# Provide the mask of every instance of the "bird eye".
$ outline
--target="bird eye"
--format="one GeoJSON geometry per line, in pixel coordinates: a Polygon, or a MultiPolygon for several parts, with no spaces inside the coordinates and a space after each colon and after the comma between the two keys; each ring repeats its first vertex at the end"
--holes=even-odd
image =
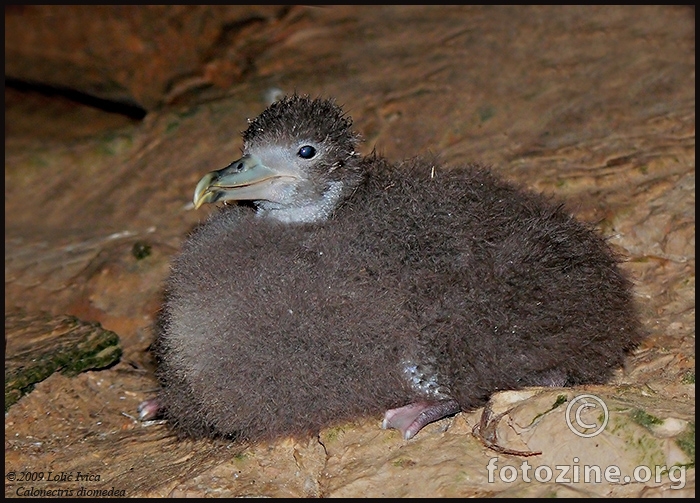
{"type": "Polygon", "coordinates": [[[316,152],[315,148],[309,145],[305,145],[307,146],[302,146],[298,152],[298,156],[304,159],[309,159],[315,156],[316,152]]]}

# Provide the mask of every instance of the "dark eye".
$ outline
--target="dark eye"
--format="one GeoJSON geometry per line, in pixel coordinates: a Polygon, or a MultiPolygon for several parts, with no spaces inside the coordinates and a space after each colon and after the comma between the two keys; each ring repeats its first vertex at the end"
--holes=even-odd
{"type": "Polygon", "coordinates": [[[304,159],[310,159],[315,156],[316,152],[316,150],[313,146],[305,145],[307,146],[302,146],[298,152],[298,156],[304,159]]]}

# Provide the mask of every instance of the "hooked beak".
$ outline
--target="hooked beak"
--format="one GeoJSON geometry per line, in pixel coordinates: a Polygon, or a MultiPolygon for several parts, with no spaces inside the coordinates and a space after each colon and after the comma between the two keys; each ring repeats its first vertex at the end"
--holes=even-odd
{"type": "Polygon", "coordinates": [[[275,170],[263,164],[258,157],[247,154],[222,169],[208,173],[197,183],[193,199],[195,210],[205,203],[214,203],[220,201],[255,200],[266,200],[275,201],[279,199],[281,186],[285,186],[292,182],[296,181],[296,177],[275,170]]]}

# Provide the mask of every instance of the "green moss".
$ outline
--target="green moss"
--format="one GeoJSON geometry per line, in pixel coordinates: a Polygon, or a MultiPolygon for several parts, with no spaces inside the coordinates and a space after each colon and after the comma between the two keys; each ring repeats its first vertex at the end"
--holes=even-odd
{"type": "Polygon", "coordinates": [[[664,453],[663,442],[649,434],[642,434],[635,439],[628,442],[629,445],[634,447],[639,457],[637,458],[640,465],[653,466],[657,465],[661,466],[665,463],[666,457],[664,453]]]}
{"type": "Polygon", "coordinates": [[[682,384],[695,384],[695,372],[691,370],[688,370],[683,376],[681,380],[682,384]]]}
{"type": "Polygon", "coordinates": [[[560,406],[568,401],[567,395],[558,395],[551,408],[541,413],[536,415],[531,422],[530,425],[534,424],[537,419],[554,410],[560,406]]]}
{"type": "Polygon", "coordinates": [[[622,421],[617,418],[617,416],[613,415],[610,419],[606,427],[606,431],[607,431],[612,434],[615,434],[621,429],[622,425],[622,421]]]}
{"type": "Polygon", "coordinates": [[[342,427],[333,427],[326,430],[324,436],[327,441],[331,442],[336,440],[341,434],[344,431],[342,427]]]}
{"type": "Polygon", "coordinates": [[[647,431],[644,423],[651,424],[659,424],[655,422],[661,420],[636,409],[629,415],[612,416],[606,430],[624,440],[624,451],[635,458],[638,464],[643,464],[647,466],[658,465],[663,465],[665,462],[665,457],[663,445],[664,441],[656,438],[647,431]],[[645,429],[638,428],[637,424],[642,424],[645,429]]]}
{"type": "Polygon", "coordinates": [[[141,260],[151,255],[152,250],[151,245],[146,242],[142,241],[138,241],[133,244],[132,250],[132,254],[137,260],[141,260]]]}
{"type": "Polygon", "coordinates": [[[597,418],[597,421],[599,424],[603,424],[605,421],[606,417],[606,413],[602,412],[597,418]]]}
{"type": "Polygon", "coordinates": [[[695,463],[695,423],[691,422],[682,434],[680,434],[675,440],[676,443],[690,459],[690,463],[685,466],[694,467],[695,463]]]}
{"type": "Polygon", "coordinates": [[[631,415],[632,419],[637,423],[647,428],[648,428],[654,425],[659,425],[663,423],[663,420],[651,415],[640,409],[635,409],[631,415]]]}
{"type": "Polygon", "coordinates": [[[565,395],[558,395],[551,409],[549,410],[553,410],[560,406],[568,401],[567,396],[565,395]]]}
{"type": "Polygon", "coordinates": [[[393,460],[392,465],[399,468],[406,468],[411,467],[416,465],[416,462],[408,458],[400,458],[394,461],[393,460]]]}
{"type": "Polygon", "coordinates": [[[83,322],[73,317],[67,316],[62,318],[60,323],[53,326],[56,335],[51,337],[40,337],[35,348],[31,348],[16,355],[7,355],[5,369],[5,407],[6,411],[24,395],[33,390],[35,385],[57,371],[69,376],[74,376],[86,370],[106,367],[118,361],[122,353],[117,334],[104,329],[97,323],[83,322]]]}

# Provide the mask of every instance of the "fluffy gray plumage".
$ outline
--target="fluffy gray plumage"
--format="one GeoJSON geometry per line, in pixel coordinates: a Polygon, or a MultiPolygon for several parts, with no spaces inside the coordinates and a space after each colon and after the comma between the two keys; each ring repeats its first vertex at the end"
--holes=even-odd
{"type": "Polygon", "coordinates": [[[289,158],[309,177],[250,205],[227,205],[191,233],[172,266],[156,349],[163,388],[157,402],[174,427],[186,436],[223,435],[250,441],[311,434],[326,426],[412,404],[449,404],[421,421],[417,428],[444,415],[481,406],[496,391],[535,385],[568,385],[605,382],[642,337],[628,281],[618,267],[619,259],[592,227],[578,221],[549,199],[500,180],[485,168],[473,164],[446,168],[424,158],[393,165],[374,155],[363,158],[354,152],[359,138],[351,129],[351,121],[333,101],[294,96],[275,102],[243,132],[245,154],[289,158]],[[298,159],[303,145],[312,145],[317,154],[309,159],[298,159]],[[327,200],[331,211],[315,202],[327,200]]]}

